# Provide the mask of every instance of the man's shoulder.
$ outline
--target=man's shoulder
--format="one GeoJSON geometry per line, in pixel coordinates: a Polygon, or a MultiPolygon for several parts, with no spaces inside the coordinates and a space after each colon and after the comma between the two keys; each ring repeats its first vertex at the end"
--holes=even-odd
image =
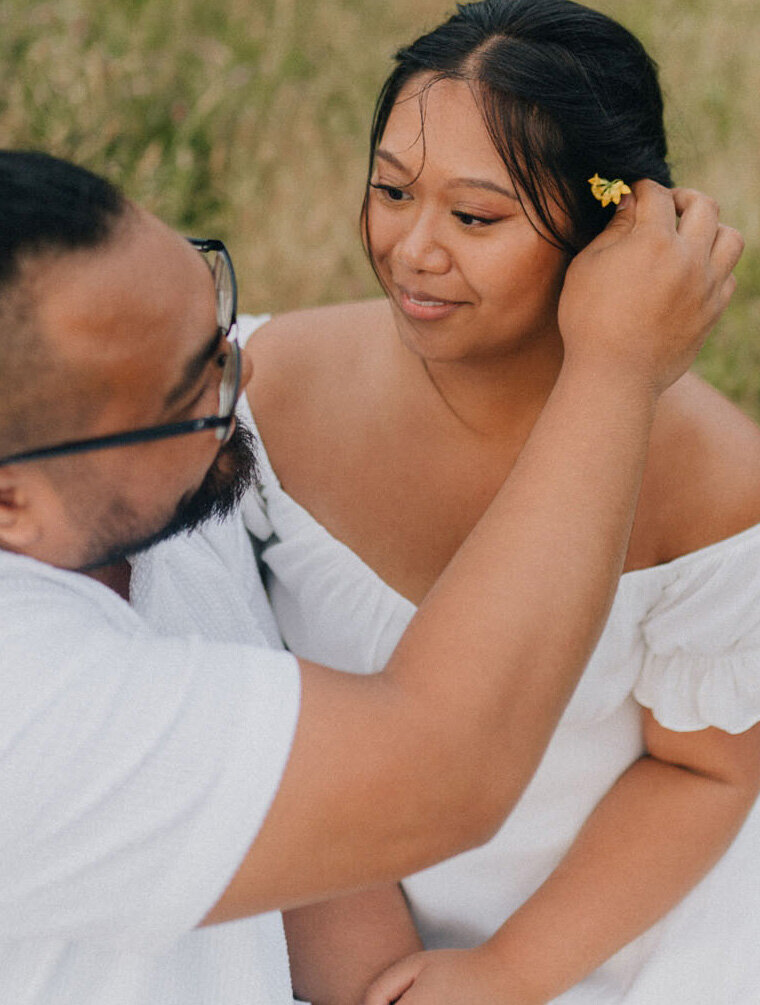
{"type": "Polygon", "coordinates": [[[46,722],[70,705],[81,710],[88,702],[95,701],[99,686],[105,689],[128,676],[136,660],[145,655],[146,626],[128,604],[105,586],[77,573],[63,571],[41,563],[3,553],[0,558],[0,685],[3,695],[0,731],[0,749],[4,749],[17,733],[26,729],[41,715],[46,722]]]}
{"type": "Polygon", "coordinates": [[[117,594],[84,574],[61,569],[27,557],[0,550],[0,600],[4,613],[0,630],[0,636],[16,635],[27,632],[41,641],[60,630],[61,622],[81,631],[81,625],[90,625],[94,629],[103,624],[132,632],[139,624],[139,618],[117,594]]]}

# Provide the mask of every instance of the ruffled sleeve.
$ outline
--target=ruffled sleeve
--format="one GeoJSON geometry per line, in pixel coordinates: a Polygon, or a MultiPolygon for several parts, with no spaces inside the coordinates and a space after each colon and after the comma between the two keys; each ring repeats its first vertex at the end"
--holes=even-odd
{"type": "Polygon", "coordinates": [[[694,731],[713,726],[732,734],[745,731],[760,720],[760,524],[736,536],[670,563],[670,578],[642,624],[645,652],[642,670],[633,692],[637,702],[650,709],[661,726],[674,731],[694,731]]]}

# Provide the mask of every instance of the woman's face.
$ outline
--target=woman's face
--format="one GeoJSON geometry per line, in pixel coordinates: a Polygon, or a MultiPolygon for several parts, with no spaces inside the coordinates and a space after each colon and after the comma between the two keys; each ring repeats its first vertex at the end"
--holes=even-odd
{"type": "Polygon", "coordinates": [[[393,109],[376,155],[368,203],[368,221],[372,251],[380,277],[390,296],[400,336],[408,347],[429,360],[451,360],[509,354],[527,341],[557,335],[557,303],[567,263],[566,255],[539,235],[517,199],[511,177],[491,141],[478,106],[467,82],[444,80],[433,83],[424,94],[424,127],[422,131],[419,94],[427,79],[420,76],[406,86],[393,109]]]}

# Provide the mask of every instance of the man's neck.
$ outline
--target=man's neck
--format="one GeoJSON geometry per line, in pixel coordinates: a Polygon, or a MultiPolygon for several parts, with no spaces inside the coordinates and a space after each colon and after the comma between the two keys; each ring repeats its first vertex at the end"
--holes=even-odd
{"type": "Polygon", "coordinates": [[[107,586],[128,602],[131,572],[131,568],[126,559],[121,559],[113,563],[90,570],[85,574],[107,586]]]}

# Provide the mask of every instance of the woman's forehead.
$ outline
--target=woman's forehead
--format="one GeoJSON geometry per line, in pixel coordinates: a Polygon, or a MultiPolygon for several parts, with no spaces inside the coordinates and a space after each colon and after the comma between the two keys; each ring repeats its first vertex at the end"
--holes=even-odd
{"type": "MultiPolygon", "coordinates": [[[[483,181],[507,190],[519,200],[523,211],[540,233],[547,235],[546,227],[524,190],[511,174],[488,129],[476,84],[466,80],[437,77],[431,74],[414,78],[404,86],[390,114],[376,153],[376,161],[381,163],[385,155],[403,166],[411,182],[425,174],[426,179],[437,178],[443,185],[451,186],[461,179],[483,181]]],[[[545,193],[548,212],[561,231],[567,229],[569,218],[566,210],[550,190],[545,193]]],[[[519,150],[515,160],[522,160],[519,150]]]]}
{"type": "Polygon", "coordinates": [[[378,150],[390,154],[415,174],[428,165],[444,171],[465,176],[486,171],[502,182],[509,181],[508,172],[493,143],[483,117],[482,109],[469,82],[461,80],[443,79],[428,76],[413,78],[402,90],[390,114],[378,150]]]}

